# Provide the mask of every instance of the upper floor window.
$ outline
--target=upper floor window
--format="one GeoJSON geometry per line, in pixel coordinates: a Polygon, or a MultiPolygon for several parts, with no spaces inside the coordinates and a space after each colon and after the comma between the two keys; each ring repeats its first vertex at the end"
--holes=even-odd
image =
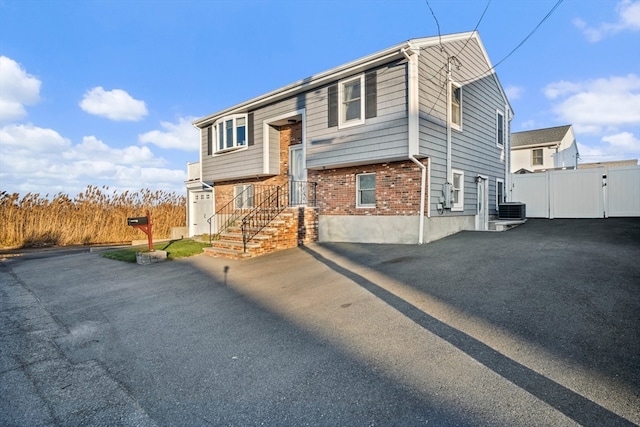
{"type": "Polygon", "coordinates": [[[533,149],[532,152],[532,165],[536,166],[539,165],[543,165],[543,149],[533,149]]]}
{"type": "Polygon", "coordinates": [[[356,207],[375,207],[376,205],[375,190],[376,192],[376,177],[375,173],[356,174],[356,180],[357,200],[356,207]]]}
{"type": "Polygon", "coordinates": [[[453,192],[452,199],[452,211],[462,211],[464,208],[464,172],[457,170],[453,170],[453,183],[452,188],[453,192]]]}
{"type": "Polygon", "coordinates": [[[247,134],[246,125],[247,119],[246,115],[235,115],[222,118],[212,127],[212,131],[216,139],[216,153],[237,149],[247,146],[247,134]]]}
{"type": "Polygon", "coordinates": [[[328,126],[333,127],[337,126],[340,128],[363,124],[367,118],[377,117],[377,75],[375,70],[357,76],[348,78],[340,81],[336,84],[328,87],[328,126]]]}
{"type": "Polygon", "coordinates": [[[462,126],[462,93],[461,86],[455,83],[451,82],[451,95],[450,116],[451,124],[453,128],[460,130],[462,126]]]}
{"type": "Polygon", "coordinates": [[[340,126],[348,126],[360,124],[364,121],[363,111],[364,109],[363,85],[364,75],[362,75],[353,79],[341,82],[339,85],[339,94],[340,102],[339,106],[340,126]]]}
{"type": "Polygon", "coordinates": [[[500,147],[504,147],[504,132],[505,128],[504,123],[504,115],[501,111],[497,111],[496,120],[496,145],[500,147]]]}

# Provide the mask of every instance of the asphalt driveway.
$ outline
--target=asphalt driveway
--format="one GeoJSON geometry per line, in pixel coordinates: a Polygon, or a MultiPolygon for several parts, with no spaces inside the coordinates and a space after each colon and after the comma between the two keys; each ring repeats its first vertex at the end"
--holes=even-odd
{"type": "Polygon", "coordinates": [[[139,426],[262,425],[440,425],[479,426],[550,425],[623,426],[640,424],[640,218],[601,220],[536,220],[504,233],[465,232],[425,245],[318,244],[239,262],[203,256],[148,266],[133,265],[101,258],[98,253],[69,253],[48,257],[12,257],[0,262],[0,425],[109,425],[139,426]]]}

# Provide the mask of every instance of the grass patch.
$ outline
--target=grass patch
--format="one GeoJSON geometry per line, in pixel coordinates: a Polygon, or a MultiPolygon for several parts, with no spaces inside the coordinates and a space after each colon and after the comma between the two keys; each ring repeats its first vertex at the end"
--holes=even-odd
{"type": "MultiPolygon", "coordinates": [[[[160,250],[167,251],[167,259],[175,259],[193,256],[202,253],[202,248],[210,246],[206,243],[199,242],[189,239],[183,239],[167,242],[160,242],[153,245],[154,250],[160,250]]],[[[136,261],[136,252],[148,251],[148,247],[145,245],[122,249],[108,251],[101,253],[103,257],[120,261],[135,263],[136,261]]]]}

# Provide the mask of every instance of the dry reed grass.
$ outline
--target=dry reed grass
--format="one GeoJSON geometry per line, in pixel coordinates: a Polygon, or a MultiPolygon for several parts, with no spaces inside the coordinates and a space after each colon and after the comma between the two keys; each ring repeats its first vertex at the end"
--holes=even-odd
{"type": "Polygon", "coordinates": [[[127,225],[127,217],[144,216],[147,208],[150,212],[153,226],[153,237],[158,239],[171,237],[171,228],[186,225],[186,197],[159,190],[154,192],[144,189],[134,193],[126,191],[120,194],[106,186],[100,187],[89,185],[86,190],[73,199],[62,193],[58,193],[51,200],[47,194],[44,198],[37,193],[28,193],[22,198],[16,193],[10,194],[4,191],[0,193],[0,247],[27,247],[61,245],[116,243],[147,238],[143,232],[127,225]]]}

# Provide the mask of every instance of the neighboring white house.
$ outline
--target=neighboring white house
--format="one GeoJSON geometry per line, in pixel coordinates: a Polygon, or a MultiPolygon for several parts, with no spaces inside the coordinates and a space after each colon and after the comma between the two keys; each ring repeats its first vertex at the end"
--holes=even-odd
{"type": "Polygon", "coordinates": [[[524,173],[556,169],[576,169],[578,162],[579,154],[572,125],[565,125],[556,127],[511,133],[511,173],[524,173]]]}

